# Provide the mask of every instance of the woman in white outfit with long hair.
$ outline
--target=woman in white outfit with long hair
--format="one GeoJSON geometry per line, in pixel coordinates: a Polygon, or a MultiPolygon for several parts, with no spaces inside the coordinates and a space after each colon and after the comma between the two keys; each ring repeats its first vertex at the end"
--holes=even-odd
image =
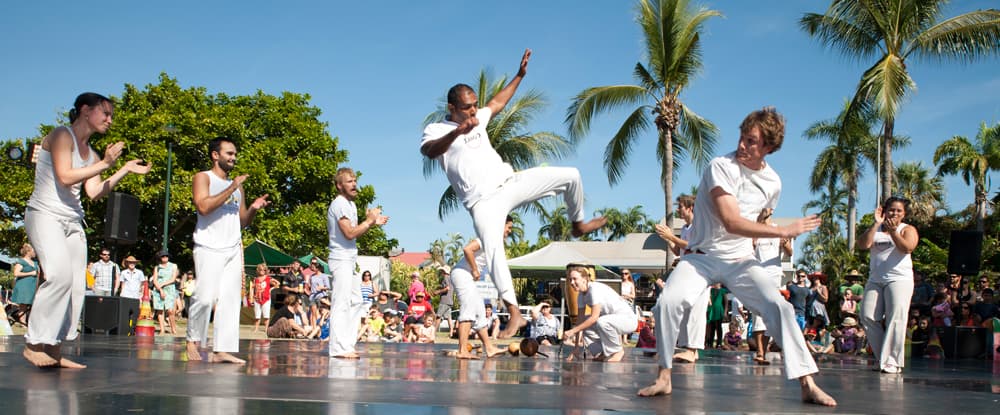
{"type": "Polygon", "coordinates": [[[900,373],[904,363],[904,348],[906,337],[906,326],[910,302],[914,287],[911,254],[920,239],[916,228],[902,222],[908,212],[909,200],[891,196],[874,213],[875,224],[859,240],[860,249],[870,249],[870,277],[865,287],[861,312],[861,319],[879,369],[884,373],[900,373]]]}
{"type": "Polygon", "coordinates": [[[78,96],[69,114],[70,126],[57,127],[42,140],[35,171],[34,190],[28,202],[24,224],[29,241],[35,249],[45,280],[38,288],[25,337],[26,345],[23,356],[37,367],[85,368],[85,366],[61,356],[61,341],[77,339],[78,322],[82,311],[87,260],[86,239],[83,227],[84,213],[80,198],[81,187],[92,200],[106,196],[127,173],[145,174],[151,168],[139,158],[129,161],[106,179],[101,179],[101,173],[115,166],[124,149],[124,143],[120,141],[107,145],[103,158],[89,146],[89,139],[94,133],[105,134],[110,129],[114,109],[112,101],[102,95],[87,92],[78,96]]]}

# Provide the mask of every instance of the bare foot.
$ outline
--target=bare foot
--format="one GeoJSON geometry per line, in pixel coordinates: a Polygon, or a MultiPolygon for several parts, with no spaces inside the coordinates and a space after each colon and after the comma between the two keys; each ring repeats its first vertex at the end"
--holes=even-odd
{"type": "Polygon", "coordinates": [[[806,376],[800,381],[801,385],[802,402],[832,407],[838,405],[835,399],[826,393],[815,384],[810,376],[806,376]]]}
{"type": "Polygon", "coordinates": [[[360,359],[360,355],[355,352],[348,352],[348,353],[331,356],[331,357],[339,359],[360,359]]]}
{"type": "Polygon", "coordinates": [[[757,356],[753,358],[754,362],[759,365],[766,366],[772,364],[766,358],[762,358],[762,357],[757,356]]]}
{"type": "Polygon", "coordinates": [[[624,350],[621,350],[609,356],[604,360],[607,362],[621,362],[624,356],[624,350]]]}
{"type": "Polygon", "coordinates": [[[486,356],[489,358],[495,357],[503,354],[507,351],[506,350],[494,347],[486,352],[486,356]]]}
{"type": "Polygon", "coordinates": [[[59,361],[59,368],[78,369],[83,369],[87,367],[87,366],[70,360],[62,356],[59,361]]]}
{"type": "Polygon", "coordinates": [[[197,343],[188,341],[187,343],[186,350],[187,357],[189,361],[201,361],[202,359],[197,343]]]}
{"type": "Polygon", "coordinates": [[[50,356],[43,351],[43,345],[36,345],[26,344],[23,355],[28,361],[37,367],[53,367],[58,365],[59,361],[50,356]]]}
{"type": "Polygon", "coordinates": [[[586,234],[588,234],[603,227],[607,222],[607,218],[603,217],[598,217],[586,222],[573,222],[571,235],[578,238],[586,234]]]}
{"type": "Polygon", "coordinates": [[[209,355],[209,363],[223,363],[246,364],[245,360],[236,357],[229,353],[225,352],[215,352],[209,355]]]}
{"type": "Polygon", "coordinates": [[[606,356],[602,353],[599,353],[592,358],[593,361],[604,361],[606,360],[606,356]]]}
{"type": "Polygon", "coordinates": [[[698,358],[698,354],[696,350],[687,348],[683,348],[679,351],[675,352],[673,356],[673,361],[683,363],[695,363],[698,358]]]}
{"type": "Polygon", "coordinates": [[[479,360],[479,357],[476,355],[471,353],[458,351],[455,355],[457,359],[472,360],[479,360]]]}
{"type": "Polygon", "coordinates": [[[516,315],[512,315],[505,329],[499,333],[498,338],[501,339],[505,339],[513,337],[520,329],[526,326],[527,322],[520,314],[516,315]]]}
{"type": "Polygon", "coordinates": [[[639,390],[637,394],[639,396],[648,397],[662,395],[668,395],[672,393],[672,386],[669,380],[665,381],[658,379],[654,384],[646,387],[639,390]]]}

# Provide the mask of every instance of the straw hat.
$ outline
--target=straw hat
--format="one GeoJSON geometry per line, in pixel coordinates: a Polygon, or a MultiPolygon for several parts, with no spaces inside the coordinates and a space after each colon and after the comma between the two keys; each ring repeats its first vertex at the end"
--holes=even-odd
{"type": "Polygon", "coordinates": [[[852,277],[858,279],[862,278],[863,277],[861,273],[856,269],[851,269],[844,277],[849,279],[852,277]]]}
{"type": "Polygon", "coordinates": [[[842,323],[842,326],[847,327],[853,327],[857,326],[857,321],[852,317],[845,317],[842,323]]]}
{"type": "Polygon", "coordinates": [[[126,257],[123,262],[127,265],[127,264],[132,263],[136,263],[140,262],[133,256],[131,255],[127,257],[126,257]]]}

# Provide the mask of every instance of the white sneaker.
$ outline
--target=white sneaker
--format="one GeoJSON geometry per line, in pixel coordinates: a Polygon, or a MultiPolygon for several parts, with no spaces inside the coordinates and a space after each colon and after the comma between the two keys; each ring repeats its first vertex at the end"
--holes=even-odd
{"type": "Polygon", "coordinates": [[[901,373],[901,369],[902,368],[890,365],[885,367],[881,370],[882,373],[891,374],[897,374],[901,373]]]}

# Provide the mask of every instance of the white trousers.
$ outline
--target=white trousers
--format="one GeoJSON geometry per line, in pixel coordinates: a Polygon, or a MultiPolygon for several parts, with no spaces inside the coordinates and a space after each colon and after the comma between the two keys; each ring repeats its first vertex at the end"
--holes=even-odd
{"type": "Polygon", "coordinates": [[[912,278],[898,281],[884,282],[870,282],[866,283],[861,310],[861,321],[864,327],[875,358],[883,369],[888,366],[903,367],[906,335],[906,327],[911,297],[913,293],[914,285],[912,278]]]}
{"type": "Polygon", "coordinates": [[[621,336],[636,331],[638,324],[638,318],[636,314],[632,313],[619,313],[600,316],[595,324],[582,331],[584,345],[589,353],[593,356],[601,353],[605,356],[609,356],[622,350],[621,336]]]}
{"type": "Polygon", "coordinates": [[[33,209],[27,209],[24,223],[29,241],[35,249],[41,269],[44,273],[45,281],[37,288],[25,340],[27,344],[59,345],[61,341],[77,339],[78,333],[78,326],[84,302],[84,293],[86,286],[86,238],[81,222],[59,219],[33,209]]]}
{"type": "Polygon", "coordinates": [[[583,206],[584,194],[579,172],[576,168],[560,167],[536,167],[516,173],[493,194],[479,200],[470,210],[476,232],[488,261],[490,274],[502,300],[510,304],[518,304],[503,245],[505,218],[511,211],[521,205],[547,197],[562,194],[567,207],[569,219],[574,222],[580,222],[584,220],[583,206]]]}
{"type": "Polygon", "coordinates": [[[215,308],[213,340],[213,352],[238,353],[239,345],[239,323],[241,304],[241,291],[243,271],[242,247],[238,245],[230,248],[216,249],[196,245],[193,254],[197,284],[190,301],[187,334],[187,341],[198,342],[204,345],[208,337],[208,327],[213,308],[215,308]]]}
{"type": "Polygon", "coordinates": [[[460,268],[454,268],[450,274],[451,284],[456,291],[460,306],[458,318],[458,322],[472,322],[472,330],[477,331],[487,327],[490,322],[486,317],[483,297],[479,292],[475,284],[472,274],[464,269],[460,268]]]}
{"type": "MultiPolygon", "coordinates": [[[[765,270],[772,280],[775,290],[781,290],[781,280],[783,275],[780,267],[765,267],[765,270]]],[[[753,333],[767,331],[767,326],[763,318],[758,314],[760,313],[753,312],[753,333]]],[[[765,333],[768,335],[771,333],[765,333]]]]}
{"type": "Polygon", "coordinates": [[[659,367],[672,368],[672,358],[684,313],[691,309],[705,288],[715,283],[722,283],[752,311],[760,314],[771,328],[771,334],[783,349],[786,375],[790,380],[818,372],[816,365],[809,352],[802,333],[796,321],[794,309],[773,286],[773,282],[757,260],[753,257],[737,260],[724,260],[701,254],[691,254],[683,257],[668,279],[652,311],[657,321],[656,331],[659,367]]]}
{"type": "Polygon", "coordinates": [[[332,279],[330,300],[331,304],[329,324],[329,356],[339,356],[356,352],[356,343],[365,304],[361,298],[361,279],[354,274],[356,260],[348,260],[328,258],[332,279]]]}
{"type": "Polygon", "coordinates": [[[692,349],[704,349],[706,335],[707,317],[707,311],[711,295],[710,287],[706,287],[703,292],[693,304],[691,308],[686,310],[681,322],[681,329],[677,341],[677,346],[692,349]]]}

